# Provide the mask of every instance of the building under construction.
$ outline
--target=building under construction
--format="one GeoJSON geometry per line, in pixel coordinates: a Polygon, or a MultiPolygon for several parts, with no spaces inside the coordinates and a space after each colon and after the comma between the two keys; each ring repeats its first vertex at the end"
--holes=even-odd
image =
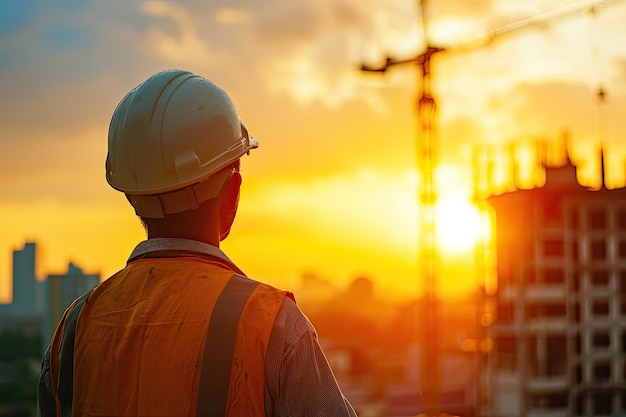
{"type": "Polygon", "coordinates": [[[495,212],[497,264],[497,290],[495,294],[495,320],[489,331],[493,344],[488,363],[487,407],[483,414],[501,417],[613,416],[626,414],[626,188],[607,189],[602,173],[602,186],[596,190],[582,186],[577,182],[576,167],[569,158],[559,166],[545,166],[545,185],[538,188],[513,191],[490,197],[486,200],[495,212]]]}

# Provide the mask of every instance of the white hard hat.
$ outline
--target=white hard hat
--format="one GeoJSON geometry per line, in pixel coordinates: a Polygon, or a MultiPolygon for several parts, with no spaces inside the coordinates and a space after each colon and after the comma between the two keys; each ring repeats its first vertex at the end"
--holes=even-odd
{"type": "Polygon", "coordinates": [[[109,128],[106,176],[108,182],[112,187],[128,195],[138,215],[146,217],[159,217],[197,207],[200,203],[216,196],[225,178],[216,178],[215,174],[258,146],[258,142],[247,132],[232,101],[222,89],[207,79],[182,70],[166,70],[153,75],[126,95],[114,111],[109,128]]]}

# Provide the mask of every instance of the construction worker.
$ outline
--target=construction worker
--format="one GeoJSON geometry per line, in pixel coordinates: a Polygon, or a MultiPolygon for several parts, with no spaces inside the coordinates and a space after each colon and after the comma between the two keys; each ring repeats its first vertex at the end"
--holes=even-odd
{"type": "Polygon", "coordinates": [[[148,239],[138,244],[131,254],[126,267],[78,299],[66,311],[43,358],[38,390],[38,411],[41,416],[353,416],[355,412],[339,388],[316,337],[314,328],[297,306],[290,293],[250,279],[219,249],[219,242],[228,236],[237,210],[241,180],[238,159],[259,145],[248,133],[228,95],[213,82],[183,70],[167,70],[155,74],[127,94],[114,111],[109,130],[106,178],[111,187],[124,193],[145,226],[148,239]]]}

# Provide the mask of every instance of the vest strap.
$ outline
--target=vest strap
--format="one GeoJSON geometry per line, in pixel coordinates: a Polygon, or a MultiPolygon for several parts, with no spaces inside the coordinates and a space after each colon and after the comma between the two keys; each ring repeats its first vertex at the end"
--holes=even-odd
{"type": "Polygon", "coordinates": [[[57,387],[57,392],[63,417],[72,417],[73,395],[73,384],[74,380],[73,373],[74,351],[74,343],[78,318],[82,308],[87,301],[93,289],[93,288],[76,300],[71,309],[65,323],[62,341],[59,354],[60,358],[60,362],[59,379],[57,387]]]}
{"type": "Polygon", "coordinates": [[[259,283],[237,275],[233,275],[217,299],[210,321],[205,344],[200,380],[196,413],[196,417],[222,417],[226,415],[229,386],[238,325],[244,308],[249,298],[259,283]]]}

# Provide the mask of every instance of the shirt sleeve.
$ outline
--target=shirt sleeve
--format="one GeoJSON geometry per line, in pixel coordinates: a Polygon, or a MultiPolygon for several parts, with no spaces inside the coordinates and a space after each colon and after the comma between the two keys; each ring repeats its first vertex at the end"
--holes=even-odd
{"type": "Polygon", "coordinates": [[[48,347],[43,356],[41,364],[41,370],[37,388],[37,417],[52,417],[56,416],[56,404],[52,390],[51,384],[50,365],[50,347],[48,347]]]}
{"type": "Polygon", "coordinates": [[[280,362],[274,363],[278,368],[278,380],[271,399],[271,415],[275,417],[299,416],[304,417],[356,417],[355,411],[341,391],[320,345],[315,331],[312,325],[296,305],[290,300],[285,300],[286,305],[282,313],[287,317],[282,320],[278,318],[278,326],[284,326],[282,337],[282,355],[280,362]]]}

